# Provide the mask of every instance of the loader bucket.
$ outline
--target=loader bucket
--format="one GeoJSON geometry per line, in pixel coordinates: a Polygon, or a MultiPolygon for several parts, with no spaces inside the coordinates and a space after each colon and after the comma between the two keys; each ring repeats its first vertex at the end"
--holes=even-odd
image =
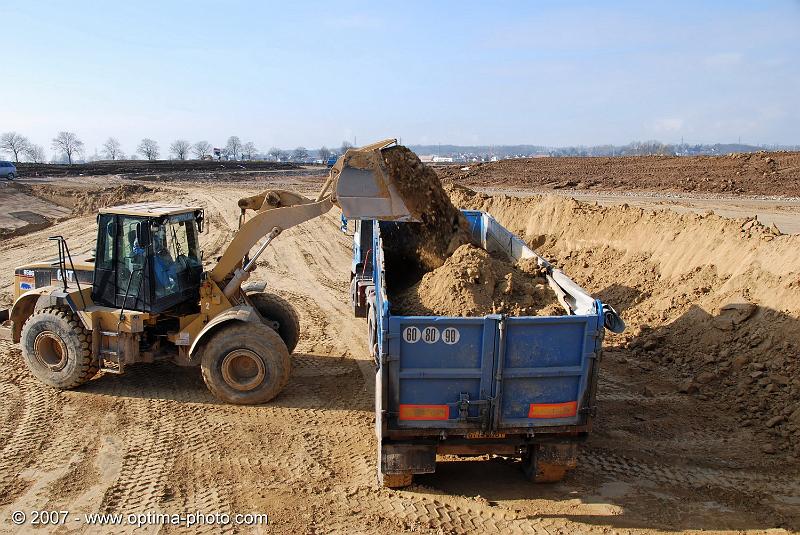
{"type": "Polygon", "coordinates": [[[387,172],[380,152],[383,146],[376,144],[361,149],[349,150],[337,163],[333,171],[338,170],[339,174],[336,180],[335,199],[347,219],[375,219],[389,221],[414,221],[414,220],[391,178],[387,172]]]}

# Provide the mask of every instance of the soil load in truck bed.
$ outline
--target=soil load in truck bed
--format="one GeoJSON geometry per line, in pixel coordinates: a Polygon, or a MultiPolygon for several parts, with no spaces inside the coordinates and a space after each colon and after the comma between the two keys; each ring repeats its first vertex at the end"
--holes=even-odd
{"type": "Polygon", "coordinates": [[[459,247],[445,262],[442,266],[424,275],[421,281],[396,295],[393,308],[395,313],[406,315],[481,316],[488,314],[503,313],[518,316],[549,315],[562,315],[564,311],[536,263],[524,260],[515,266],[501,253],[490,253],[469,243],[459,247]]]}

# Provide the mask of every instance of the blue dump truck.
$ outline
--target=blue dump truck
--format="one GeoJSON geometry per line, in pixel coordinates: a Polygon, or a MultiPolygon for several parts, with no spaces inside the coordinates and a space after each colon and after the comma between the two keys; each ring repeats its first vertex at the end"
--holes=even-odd
{"type": "Polygon", "coordinates": [[[355,221],[351,292],[354,315],[368,318],[370,352],[376,361],[376,431],[378,439],[378,479],[386,487],[409,486],[414,474],[434,473],[437,455],[475,455],[494,454],[520,458],[524,475],[534,482],[560,481],[577,463],[578,445],[589,433],[595,412],[598,370],[605,328],[621,333],[625,326],[614,310],[590,295],[485,212],[463,210],[477,243],[490,252],[503,251],[512,261],[532,257],[547,271],[547,281],[565,310],[565,315],[524,317],[499,315],[476,317],[402,316],[391,314],[390,295],[392,277],[410,268],[405,265],[386,265],[383,246],[404,223],[367,220],[355,221]]]}

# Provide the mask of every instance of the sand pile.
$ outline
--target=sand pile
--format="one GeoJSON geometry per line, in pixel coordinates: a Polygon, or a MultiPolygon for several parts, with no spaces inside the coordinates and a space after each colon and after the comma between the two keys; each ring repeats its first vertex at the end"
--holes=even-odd
{"type": "Polygon", "coordinates": [[[416,262],[426,271],[438,268],[459,246],[471,242],[471,234],[465,219],[458,209],[454,207],[435,172],[423,164],[415,154],[404,146],[397,146],[386,149],[382,152],[387,169],[412,215],[421,222],[399,225],[397,239],[385,245],[390,249],[387,254],[396,256],[405,262],[416,262]]]}
{"type": "Polygon", "coordinates": [[[494,313],[503,313],[517,316],[530,315],[559,315],[565,313],[535,262],[523,262],[514,267],[506,258],[490,254],[485,250],[470,244],[461,246],[438,268],[424,275],[420,281],[395,297],[393,305],[396,314],[413,315],[478,316],[494,313]]]}
{"type": "Polygon", "coordinates": [[[784,235],[751,219],[735,220],[713,215],[678,214],[670,211],[649,211],[625,206],[599,207],[567,199],[547,196],[521,199],[505,196],[491,197],[459,187],[450,189],[455,203],[464,208],[487,210],[505,226],[520,235],[585,288],[620,311],[629,328],[623,335],[607,335],[605,344],[609,361],[628,368],[633,376],[652,374],[654,384],[665,377],[672,379],[675,392],[697,397],[712,410],[735,411],[740,425],[756,432],[761,450],[769,454],[787,453],[800,457],[800,236],[784,235]]]}
{"type": "Polygon", "coordinates": [[[153,200],[155,194],[163,191],[156,188],[135,184],[129,184],[93,189],[86,189],[68,188],[46,184],[47,185],[35,185],[31,187],[31,193],[37,197],[71,209],[74,216],[95,214],[100,208],[131,203],[153,200]]]}
{"type": "Polygon", "coordinates": [[[157,189],[141,185],[121,185],[94,192],[87,192],[76,195],[73,207],[73,213],[76,215],[91,214],[96,212],[101,208],[150,200],[151,196],[150,194],[155,193],[157,189]]]}

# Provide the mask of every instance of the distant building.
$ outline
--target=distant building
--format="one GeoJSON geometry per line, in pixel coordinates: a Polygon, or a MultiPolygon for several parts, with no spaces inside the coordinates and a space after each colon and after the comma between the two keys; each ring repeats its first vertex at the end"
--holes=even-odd
{"type": "Polygon", "coordinates": [[[453,157],[446,157],[435,155],[420,155],[419,157],[421,162],[426,163],[451,163],[454,161],[453,157]]]}

